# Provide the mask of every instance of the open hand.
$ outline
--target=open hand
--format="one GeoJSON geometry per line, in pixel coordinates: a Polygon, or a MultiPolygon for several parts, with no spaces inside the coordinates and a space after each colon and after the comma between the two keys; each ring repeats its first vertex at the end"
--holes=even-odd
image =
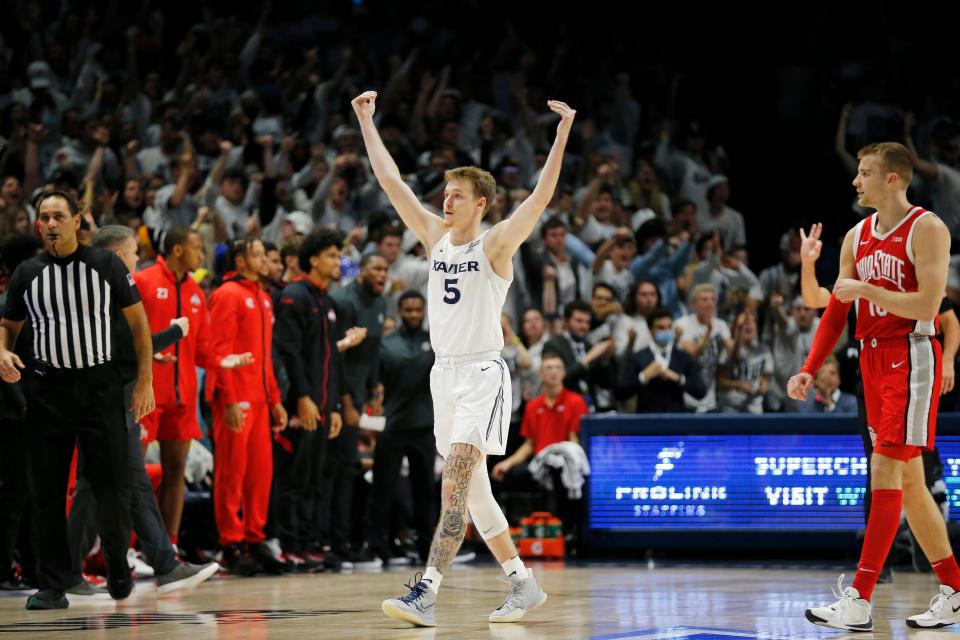
{"type": "Polygon", "coordinates": [[[247,352],[242,354],[231,354],[223,358],[220,362],[221,368],[228,369],[235,369],[250,365],[254,362],[254,358],[251,352],[247,352]]]}
{"type": "Polygon", "coordinates": [[[557,128],[557,137],[561,139],[566,140],[568,136],[574,120],[576,112],[564,102],[555,100],[549,100],[546,105],[555,113],[559,114],[561,118],[557,128]]]}

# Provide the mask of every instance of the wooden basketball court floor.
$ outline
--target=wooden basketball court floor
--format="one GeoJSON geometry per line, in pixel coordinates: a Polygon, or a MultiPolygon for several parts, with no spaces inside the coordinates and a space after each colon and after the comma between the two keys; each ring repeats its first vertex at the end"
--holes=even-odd
{"type": "Polygon", "coordinates": [[[445,576],[438,603],[436,629],[418,629],[387,619],[380,610],[381,600],[407,593],[403,585],[412,575],[412,569],[398,568],[385,571],[250,578],[217,577],[195,589],[158,596],[152,582],[139,582],[132,596],[124,602],[73,604],[66,611],[26,612],[24,593],[6,593],[0,596],[0,639],[26,638],[259,640],[264,639],[430,640],[450,639],[556,640],[589,638],[601,640],[655,640],[666,639],[709,640],[821,638],[908,638],[915,640],[960,640],[960,630],[907,630],[904,617],[924,611],[936,589],[936,579],[928,574],[897,572],[893,584],[877,586],[874,601],[875,632],[851,634],[815,627],[803,619],[804,608],[832,601],[830,587],[835,584],[839,572],[801,569],[619,566],[566,566],[559,562],[531,565],[549,596],[548,602],[516,624],[487,624],[487,614],[501,603],[508,587],[498,566],[474,564],[454,568],[445,576]]]}

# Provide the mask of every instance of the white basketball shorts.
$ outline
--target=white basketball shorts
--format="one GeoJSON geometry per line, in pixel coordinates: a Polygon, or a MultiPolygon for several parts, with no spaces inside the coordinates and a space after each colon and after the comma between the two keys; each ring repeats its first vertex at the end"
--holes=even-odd
{"type": "Polygon", "coordinates": [[[430,376],[430,382],[434,408],[436,444],[439,453],[446,459],[452,443],[465,443],[475,446],[487,455],[503,455],[506,449],[512,403],[510,374],[499,352],[488,352],[463,356],[447,357],[437,357],[430,376]]]}

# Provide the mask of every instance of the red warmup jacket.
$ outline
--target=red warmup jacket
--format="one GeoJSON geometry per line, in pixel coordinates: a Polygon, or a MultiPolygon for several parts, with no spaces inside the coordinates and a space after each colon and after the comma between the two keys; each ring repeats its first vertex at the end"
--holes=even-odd
{"type": "Polygon", "coordinates": [[[204,292],[189,274],[178,284],[175,275],[166,264],[163,258],[159,257],[156,264],[139,272],[135,276],[152,332],[156,333],[168,328],[172,319],[186,316],[189,320],[189,331],[187,337],[161,353],[176,355],[177,359],[175,363],[163,363],[155,360],[153,364],[154,388],[157,406],[183,404],[195,407],[197,400],[197,384],[196,365],[212,371],[219,367],[219,362],[227,353],[217,358],[211,340],[210,321],[204,292]]]}
{"type": "Polygon", "coordinates": [[[209,381],[207,385],[208,399],[214,399],[223,406],[240,402],[265,402],[272,406],[280,401],[280,393],[275,379],[271,354],[274,314],[270,297],[259,284],[232,272],[225,274],[224,283],[210,297],[212,346],[213,352],[226,354],[252,352],[254,360],[252,365],[233,370],[214,369],[208,371],[209,381]]]}

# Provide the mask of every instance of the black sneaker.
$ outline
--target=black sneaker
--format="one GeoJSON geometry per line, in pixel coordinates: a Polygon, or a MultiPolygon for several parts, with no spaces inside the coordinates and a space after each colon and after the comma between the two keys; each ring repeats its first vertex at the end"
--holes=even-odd
{"type": "Polygon", "coordinates": [[[340,571],[343,567],[343,558],[331,549],[323,551],[323,568],[330,571],[340,571]]]}
{"type": "Polygon", "coordinates": [[[79,582],[66,590],[66,595],[75,601],[90,601],[111,600],[111,596],[106,590],[101,587],[95,587],[85,580],[81,578],[79,582]]]}
{"type": "Polygon", "coordinates": [[[258,566],[258,570],[271,575],[279,575],[286,572],[287,566],[285,561],[275,556],[267,544],[262,542],[249,545],[249,550],[252,557],[258,566]]]}
{"type": "Polygon", "coordinates": [[[66,597],[64,591],[52,589],[44,589],[28,597],[26,605],[26,610],[41,610],[64,609],[69,608],[69,602],[66,597]]]}
{"type": "Polygon", "coordinates": [[[133,580],[129,572],[125,572],[123,576],[116,578],[108,575],[107,586],[108,594],[115,600],[122,600],[128,598],[133,589],[133,580]]]}
{"type": "Polygon", "coordinates": [[[878,575],[877,584],[889,584],[893,582],[893,576],[892,569],[886,563],[878,575]]]}
{"type": "MultiPolygon", "coordinates": [[[[382,558],[371,550],[367,545],[357,551],[350,554],[350,558],[351,568],[356,569],[378,569],[383,567],[384,563],[382,558]]],[[[343,566],[346,568],[346,561],[343,566]]]]}
{"type": "Polygon", "coordinates": [[[223,567],[229,572],[234,575],[250,577],[254,576],[256,572],[257,564],[243,544],[228,545],[223,549],[222,560],[223,567]]]}
{"type": "Polygon", "coordinates": [[[19,577],[14,576],[0,582],[0,591],[11,591],[30,590],[31,586],[21,580],[19,577]]]}
{"type": "Polygon", "coordinates": [[[322,570],[323,566],[322,559],[318,561],[315,557],[311,557],[305,554],[304,555],[294,552],[283,552],[288,563],[294,567],[294,572],[303,573],[312,573],[322,570]]]}

